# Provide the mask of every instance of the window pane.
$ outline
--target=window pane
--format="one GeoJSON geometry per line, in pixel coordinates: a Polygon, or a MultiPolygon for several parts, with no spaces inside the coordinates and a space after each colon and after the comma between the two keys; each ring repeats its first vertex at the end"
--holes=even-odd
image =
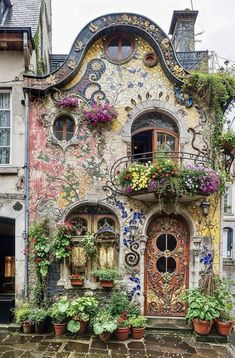
{"type": "Polygon", "coordinates": [[[55,120],[53,127],[53,132],[56,138],[61,141],[65,140],[68,141],[73,137],[75,129],[75,124],[73,119],[68,116],[64,115],[61,116],[55,120]]]}
{"type": "Polygon", "coordinates": [[[0,129],[0,146],[9,146],[10,144],[10,129],[0,129]]]}
{"type": "Polygon", "coordinates": [[[0,109],[9,109],[10,107],[10,94],[8,93],[0,93],[0,109]]]}
{"type": "Polygon", "coordinates": [[[127,39],[123,39],[122,42],[121,60],[127,59],[131,54],[132,50],[131,44],[129,40],[127,39]]]}
{"type": "Polygon", "coordinates": [[[173,235],[169,234],[167,234],[167,250],[172,251],[176,248],[177,244],[177,240],[176,239],[173,235]]]}
{"type": "Polygon", "coordinates": [[[10,111],[4,111],[0,110],[0,127],[10,127],[10,111]]]}
{"type": "Polygon", "coordinates": [[[0,146],[0,164],[8,164],[10,159],[10,148],[1,148],[0,146]]]}
{"type": "Polygon", "coordinates": [[[166,236],[167,235],[163,234],[159,236],[156,243],[157,244],[157,248],[161,251],[162,251],[162,252],[166,250],[166,236]]]}
{"type": "Polygon", "coordinates": [[[109,44],[108,48],[108,52],[109,56],[113,58],[114,59],[118,59],[118,39],[113,39],[109,44]]]}

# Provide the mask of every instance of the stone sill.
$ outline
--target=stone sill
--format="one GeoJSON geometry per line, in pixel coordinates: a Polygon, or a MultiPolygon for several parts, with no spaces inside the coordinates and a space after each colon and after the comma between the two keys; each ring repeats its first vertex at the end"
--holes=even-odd
{"type": "Polygon", "coordinates": [[[19,168],[15,167],[0,167],[0,175],[17,175],[18,173],[19,168]]]}

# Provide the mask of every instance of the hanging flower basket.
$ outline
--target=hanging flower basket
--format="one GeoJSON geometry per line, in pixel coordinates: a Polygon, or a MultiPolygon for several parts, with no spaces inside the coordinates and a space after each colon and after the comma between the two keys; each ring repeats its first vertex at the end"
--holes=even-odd
{"type": "Polygon", "coordinates": [[[58,107],[66,108],[68,109],[73,108],[78,106],[78,99],[75,97],[71,97],[67,96],[69,97],[65,97],[59,100],[56,104],[58,107]]]}
{"type": "Polygon", "coordinates": [[[87,122],[89,124],[94,127],[95,127],[100,123],[106,123],[110,122],[114,119],[117,118],[118,114],[116,110],[112,106],[107,103],[103,104],[105,105],[92,104],[91,108],[86,108],[83,110],[83,114],[84,118],[87,122]]]}

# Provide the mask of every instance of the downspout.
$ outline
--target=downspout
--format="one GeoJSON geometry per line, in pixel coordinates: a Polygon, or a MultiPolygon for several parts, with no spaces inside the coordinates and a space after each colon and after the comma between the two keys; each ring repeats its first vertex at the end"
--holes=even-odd
{"type": "Polygon", "coordinates": [[[27,92],[25,92],[25,102],[24,100],[25,106],[25,135],[24,158],[24,199],[25,203],[24,208],[24,233],[23,233],[25,253],[24,276],[24,292],[25,298],[28,298],[28,277],[29,279],[28,272],[28,249],[29,243],[28,239],[29,233],[29,96],[27,92]]]}

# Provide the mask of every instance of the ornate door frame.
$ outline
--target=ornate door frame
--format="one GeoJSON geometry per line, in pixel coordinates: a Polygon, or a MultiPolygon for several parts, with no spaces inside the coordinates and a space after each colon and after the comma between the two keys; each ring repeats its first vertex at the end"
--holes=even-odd
{"type": "Polygon", "coordinates": [[[144,266],[144,294],[145,298],[144,307],[145,314],[148,316],[185,316],[186,312],[185,304],[181,301],[179,297],[183,289],[188,287],[189,281],[189,245],[190,241],[189,226],[183,216],[172,214],[161,214],[153,216],[149,222],[147,231],[148,239],[146,244],[144,266]]]}

